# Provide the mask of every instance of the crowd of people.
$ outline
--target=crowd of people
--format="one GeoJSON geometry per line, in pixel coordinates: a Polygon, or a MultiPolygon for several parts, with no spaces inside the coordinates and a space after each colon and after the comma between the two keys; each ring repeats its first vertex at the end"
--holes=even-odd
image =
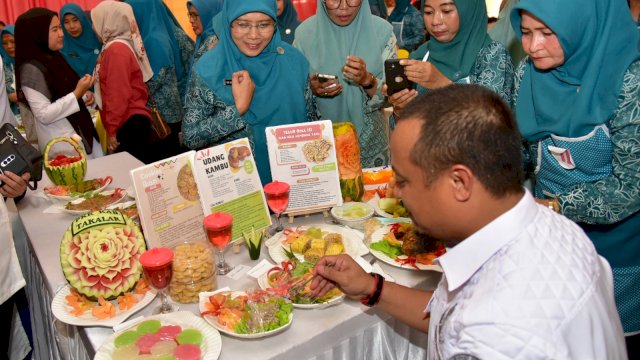
{"type": "MultiPolygon", "coordinates": [[[[204,148],[244,137],[249,138],[262,182],[271,181],[265,127],[325,119],[353,122],[357,130],[363,168],[392,164],[397,173],[398,195],[403,198],[422,237],[446,241],[451,250],[438,261],[445,273],[435,293],[408,289],[360,271],[346,256],[321,259],[313,286],[319,294],[337,285],[348,295],[378,306],[419,329],[429,330],[429,358],[502,358],[626,358],[640,357],[636,344],[640,338],[640,229],[640,2],[633,0],[505,0],[490,31],[485,0],[421,0],[396,0],[390,13],[382,0],[318,0],[316,14],[300,23],[290,0],[187,0],[185,10],[196,37],[194,43],[161,0],[104,1],[89,12],[69,3],[57,12],[40,8],[31,9],[0,30],[5,86],[0,102],[2,121],[16,123],[14,113],[24,125],[27,139],[42,150],[51,138],[79,134],[88,157],[125,150],[147,164],[191,149],[204,148]],[[385,60],[397,58],[399,48],[411,53],[399,62],[415,87],[388,94],[384,69],[385,60]],[[157,110],[172,131],[165,139],[155,139],[152,112],[157,110]],[[101,144],[91,113],[98,108],[107,143],[101,144]],[[524,177],[532,180],[531,191],[522,187],[524,177]],[[510,346],[498,346],[508,336],[510,346]],[[392,107],[390,118],[382,109],[392,107]],[[554,294],[541,294],[537,286],[554,294]]],[[[26,179],[12,178],[17,185],[26,179]]]]}

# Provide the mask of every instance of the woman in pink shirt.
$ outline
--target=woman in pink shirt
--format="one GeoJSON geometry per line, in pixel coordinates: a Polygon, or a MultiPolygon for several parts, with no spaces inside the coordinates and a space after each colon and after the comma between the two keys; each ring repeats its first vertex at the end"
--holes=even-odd
{"type": "Polygon", "coordinates": [[[153,75],[136,23],[131,6],[122,2],[108,1],[99,4],[91,13],[94,30],[104,45],[96,66],[96,99],[102,111],[101,115],[108,139],[108,151],[112,153],[126,151],[145,163],[156,161],[155,152],[150,146],[151,125],[150,112],[146,105],[148,97],[148,91],[145,81],[149,80],[153,75]]]}

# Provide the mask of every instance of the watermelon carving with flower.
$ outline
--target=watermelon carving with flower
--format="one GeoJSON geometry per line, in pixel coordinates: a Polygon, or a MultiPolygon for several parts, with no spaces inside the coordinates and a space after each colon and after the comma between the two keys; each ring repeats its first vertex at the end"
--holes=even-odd
{"type": "Polygon", "coordinates": [[[90,213],[77,218],[65,233],[60,246],[60,255],[62,270],[69,284],[80,293],[91,299],[97,299],[101,296],[107,299],[113,299],[132,289],[143,273],[139,258],[146,249],[145,240],[138,226],[130,218],[115,210],[104,210],[90,213]]]}

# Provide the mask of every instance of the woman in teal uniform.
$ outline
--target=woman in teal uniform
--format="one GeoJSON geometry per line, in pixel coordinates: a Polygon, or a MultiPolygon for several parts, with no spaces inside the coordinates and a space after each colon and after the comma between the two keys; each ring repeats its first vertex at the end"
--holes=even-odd
{"type": "Polygon", "coordinates": [[[186,99],[186,111],[183,130],[185,144],[192,149],[212,146],[245,137],[250,140],[262,183],[270,182],[271,176],[266,141],[265,127],[318,120],[317,112],[308,79],[309,63],[300,52],[281,40],[276,24],[277,10],[275,0],[244,0],[240,1],[225,1],[220,19],[219,43],[202,57],[195,66],[190,83],[190,92],[186,99]]]}
{"type": "Polygon", "coordinates": [[[194,32],[196,36],[196,42],[190,68],[195,64],[200,57],[214,46],[217,42],[217,37],[213,29],[212,20],[222,9],[223,4],[223,0],[191,0],[187,2],[188,16],[194,32]]]}
{"type": "Polygon", "coordinates": [[[297,12],[291,1],[292,0],[277,0],[278,16],[277,20],[277,24],[282,41],[291,44],[294,42],[295,32],[300,23],[297,12]]]}
{"type": "Polygon", "coordinates": [[[431,39],[411,54],[409,59],[400,61],[405,67],[405,73],[409,79],[417,84],[417,90],[403,90],[389,97],[389,101],[394,107],[395,115],[418,95],[418,94],[453,83],[471,83],[485,86],[500,95],[507,103],[511,102],[513,86],[513,67],[510,56],[502,44],[492,40],[487,33],[487,14],[485,0],[459,0],[454,2],[447,0],[425,0],[423,4],[424,22],[431,39]]]}
{"type": "Polygon", "coordinates": [[[79,77],[83,76],[86,74],[93,75],[98,55],[101,51],[102,45],[92,28],[92,23],[80,6],[74,3],[69,3],[60,8],[60,17],[63,24],[64,40],[64,46],[60,52],[79,77]]]}
{"type": "MultiPolygon", "coordinates": [[[[608,260],[613,269],[616,302],[626,336],[640,332],[640,191],[640,52],[637,46],[640,35],[624,3],[616,0],[522,0],[511,14],[513,27],[529,57],[524,60],[516,73],[515,113],[526,145],[529,169],[535,169],[535,195],[541,203],[557,209],[583,227],[600,254],[608,260]]],[[[638,354],[629,353],[629,358],[638,358],[638,354]]]]}
{"type": "Polygon", "coordinates": [[[294,44],[306,57],[310,63],[311,86],[317,99],[319,110],[324,117],[335,122],[352,122],[355,126],[358,134],[361,153],[361,163],[364,168],[388,165],[390,161],[388,127],[388,123],[382,111],[385,102],[381,91],[384,74],[383,64],[386,59],[396,57],[396,41],[392,27],[387,21],[373,15],[365,0],[318,0],[316,14],[303,22],[297,29],[294,44]],[[335,75],[338,79],[321,82],[317,74],[335,75]]]}

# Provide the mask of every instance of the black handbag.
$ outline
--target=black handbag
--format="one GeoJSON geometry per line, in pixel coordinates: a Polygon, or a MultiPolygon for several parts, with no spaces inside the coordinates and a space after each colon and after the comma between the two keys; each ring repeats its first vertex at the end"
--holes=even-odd
{"type": "Polygon", "coordinates": [[[17,131],[13,125],[6,123],[0,127],[0,173],[7,171],[12,172],[20,176],[26,172],[29,172],[31,176],[29,180],[33,182],[33,186],[28,183],[28,187],[34,191],[37,187],[37,181],[42,180],[43,157],[39,150],[34,147],[17,131]]]}

